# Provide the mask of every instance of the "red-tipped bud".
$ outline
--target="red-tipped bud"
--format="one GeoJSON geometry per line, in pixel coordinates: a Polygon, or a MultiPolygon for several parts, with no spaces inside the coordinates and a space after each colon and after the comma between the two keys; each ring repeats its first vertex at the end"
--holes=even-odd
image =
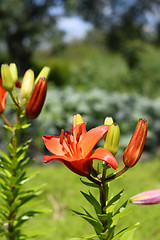
{"type": "Polygon", "coordinates": [[[129,167],[133,167],[137,162],[141,156],[144,146],[146,140],[148,127],[148,121],[142,118],[140,119],[139,119],[138,123],[130,141],[127,147],[124,152],[123,157],[123,161],[125,165],[125,166],[129,167]]]}
{"type": "Polygon", "coordinates": [[[15,84],[16,86],[16,88],[21,88],[21,83],[18,79],[15,84]]]}
{"type": "Polygon", "coordinates": [[[6,98],[8,94],[8,92],[3,88],[2,84],[2,80],[0,77],[0,114],[4,112],[5,106],[6,98]]]}
{"type": "Polygon", "coordinates": [[[35,86],[35,87],[33,91],[29,101],[27,105],[25,113],[26,115],[29,119],[33,119],[37,118],[41,111],[44,104],[45,99],[47,90],[47,82],[45,78],[40,78],[35,86]]]}

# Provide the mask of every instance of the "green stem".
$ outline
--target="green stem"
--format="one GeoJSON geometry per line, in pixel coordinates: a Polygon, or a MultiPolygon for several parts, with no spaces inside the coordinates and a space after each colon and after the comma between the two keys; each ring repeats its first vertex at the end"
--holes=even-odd
{"type": "MultiPolygon", "coordinates": [[[[104,163],[103,167],[103,171],[101,181],[101,185],[99,189],[100,189],[100,196],[101,210],[101,214],[106,214],[106,209],[105,211],[106,203],[107,199],[108,201],[108,194],[105,180],[106,176],[106,173],[107,167],[104,163]]],[[[102,220],[103,230],[104,233],[107,229],[107,220],[102,220]]],[[[107,237],[103,240],[108,240],[108,237],[107,237]]]]}
{"type": "Polygon", "coordinates": [[[18,101],[16,101],[15,96],[14,98],[13,94],[11,90],[9,93],[12,99],[12,100],[18,108],[20,107],[18,101]]]}
{"type": "Polygon", "coordinates": [[[112,175],[112,176],[105,178],[105,180],[103,181],[107,182],[111,181],[120,176],[129,169],[126,165],[123,169],[115,174],[112,175]]]}
{"type": "Polygon", "coordinates": [[[0,114],[1,117],[4,121],[9,127],[13,128],[13,127],[3,113],[0,114]]]}
{"type": "Polygon", "coordinates": [[[90,175],[86,177],[88,178],[88,179],[94,183],[100,186],[101,184],[101,182],[95,179],[90,175]]]}
{"type": "MultiPolygon", "coordinates": [[[[9,222],[8,228],[9,236],[9,240],[14,240],[15,238],[14,234],[15,226],[14,228],[15,213],[14,209],[12,209],[9,214],[9,220],[8,218],[9,222]]],[[[17,131],[15,128],[13,131],[12,139],[12,143],[14,151],[12,157],[12,162],[16,157],[17,159],[17,131]]],[[[14,193],[15,189],[15,186],[10,186],[12,197],[9,203],[10,209],[15,201],[15,197],[14,193]]],[[[16,176],[16,172],[15,167],[14,169],[11,165],[12,171],[12,177],[15,177],[16,176]]]]}

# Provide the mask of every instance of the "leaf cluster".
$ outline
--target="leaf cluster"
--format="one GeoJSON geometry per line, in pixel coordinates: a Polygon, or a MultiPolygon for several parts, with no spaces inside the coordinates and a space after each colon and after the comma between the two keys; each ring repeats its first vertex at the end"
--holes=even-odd
{"type": "Polygon", "coordinates": [[[27,187],[26,183],[34,176],[27,174],[27,167],[29,159],[26,155],[26,152],[29,146],[30,140],[23,143],[15,150],[12,143],[9,143],[8,146],[9,154],[1,150],[0,151],[0,186],[1,190],[0,195],[0,214],[1,236],[5,236],[7,239],[12,233],[15,240],[22,239],[26,239],[26,237],[21,231],[21,227],[23,223],[24,223],[36,214],[42,212],[38,210],[29,210],[25,211],[23,207],[27,205],[30,201],[41,193],[41,189],[35,189],[32,187],[27,187]]]}
{"type": "MultiPolygon", "coordinates": [[[[94,216],[88,212],[85,208],[83,208],[84,212],[83,213],[75,211],[73,211],[75,214],[81,217],[87,221],[94,229],[96,233],[95,235],[82,237],[76,239],[93,239],[97,237],[101,240],[121,240],[128,239],[132,240],[133,232],[138,225],[137,223],[136,225],[129,227],[127,227],[118,232],[116,232],[116,227],[119,219],[128,215],[130,212],[125,210],[127,203],[127,201],[123,203],[120,207],[118,206],[117,205],[122,195],[123,191],[124,190],[122,190],[114,196],[109,199],[106,203],[106,208],[102,210],[100,202],[97,200],[91,192],[87,193],[83,192],[81,192],[84,197],[89,203],[93,208],[96,215],[97,216],[94,216]],[[104,222],[107,223],[107,227],[105,230],[104,227],[104,222]]],[[[82,182],[86,185],[88,185],[88,182],[82,182]]],[[[92,187],[94,187],[93,184],[92,187]]]]}

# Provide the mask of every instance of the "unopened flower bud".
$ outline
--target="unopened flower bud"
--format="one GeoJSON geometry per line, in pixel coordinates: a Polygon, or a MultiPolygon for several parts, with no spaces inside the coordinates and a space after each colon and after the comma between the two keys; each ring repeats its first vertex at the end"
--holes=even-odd
{"type": "Polygon", "coordinates": [[[148,205],[155,204],[159,204],[160,202],[160,189],[155,189],[157,190],[152,190],[143,192],[134,196],[130,198],[130,201],[135,204],[148,205]]]}
{"type": "Polygon", "coordinates": [[[9,66],[12,78],[12,79],[15,84],[18,79],[18,74],[17,67],[15,63],[11,63],[9,66]]]}
{"type": "Polygon", "coordinates": [[[112,123],[106,135],[104,147],[106,149],[110,152],[115,156],[118,151],[120,136],[120,131],[119,127],[116,123],[112,123]]]}
{"type": "Polygon", "coordinates": [[[45,99],[47,90],[47,82],[45,78],[40,78],[35,87],[33,91],[29,101],[27,105],[25,113],[26,115],[29,119],[33,119],[37,118],[41,111],[44,104],[45,99]]]}
{"type": "Polygon", "coordinates": [[[21,83],[18,79],[15,84],[16,88],[21,88],[21,83]]]}
{"type": "Polygon", "coordinates": [[[8,64],[2,64],[1,67],[1,74],[3,87],[6,91],[10,91],[14,88],[14,84],[10,70],[10,66],[9,68],[8,64]]]}
{"type": "Polygon", "coordinates": [[[106,117],[104,123],[104,125],[110,125],[114,122],[113,121],[112,117],[106,117]]]}
{"type": "Polygon", "coordinates": [[[25,73],[23,78],[21,87],[21,91],[20,91],[22,99],[23,98],[27,98],[25,99],[29,98],[32,92],[33,85],[34,81],[34,74],[33,70],[29,69],[25,72],[25,73]]]}
{"type": "Polygon", "coordinates": [[[4,112],[6,100],[6,98],[8,94],[8,92],[3,88],[2,84],[2,80],[0,77],[0,114],[4,112]]]}
{"type": "Polygon", "coordinates": [[[73,117],[73,128],[77,125],[83,123],[84,123],[84,121],[81,115],[79,114],[75,114],[73,117]]]}
{"type": "Polygon", "coordinates": [[[50,68],[46,66],[44,66],[37,77],[35,81],[35,85],[37,83],[40,78],[45,78],[47,80],[50,72],[50,68]]]}
{"type": "MultiPolygon", "coordinates": [[[[110,125],[114,122],[113,121],[112,117],[106,117],[104,123],[104,125],[110,125]]],[[[105,141],[107,133],[103,136],[103,137],[105,141]]]]}
{"type": "Polygon", "coordinates": [[[147,120],[146,120],[142,118],[140,119],[139,119],[138,123],[130,141],[127,147],[124,152],[123,156],[123,160],[124,164],[128,167],[132,167],[136,164],[140,157],[142,153],[146,139],[147,136],[148,124],[147,120]]]}

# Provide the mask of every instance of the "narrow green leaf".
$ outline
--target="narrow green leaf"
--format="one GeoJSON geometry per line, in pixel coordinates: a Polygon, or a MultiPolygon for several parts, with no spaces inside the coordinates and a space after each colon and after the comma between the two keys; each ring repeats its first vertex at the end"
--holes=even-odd
{"type": "Polygon", "coordinates": [[[2,150],[0,150],[0,156],[3,157],[9,164],[11,162],[10,158],[7,153],[2,150]]]}
{"type": "Polygon", "coordinates": [[[25,149],[27,150],[29,146],[29,143],[33,140],[31,139],[30,139],[25,142],[20,144],[17,149],[17,154],[20,150],[25,149]]]}
{"type": "Polygon", "coordinates": [[[95,188],[99,188],[99,186],[98,185],[94,183],[88,182],[85,181],[80,178],[81,181],[84,185],[95,188]]]}
{"type": "Polygon", "coordinates": [[[102,224],[99,222],[94,218],[84,209],[87,214],[87,215],[76,211],[72,210],[75,214],[81,217],[91,224],[95,230],[97,234],[100,234],[103,230],[102,224]]]}
{"type": "Polygon", "coordinates": [[[15,151],[12,144],[10,143],[6,145],[8,146],[7,147],[9,151],[11,154],[15,153],[15,151]]]}
{"type": "Polygon", "coordinates": [[[112,221],[113,221],[111,225],[111,227],[114,226],[116,226],[119,219],[120,218],[121,218],[130,214],[131,213],[133,212],[131,211],[125,211],[118,213],[112,217],[112,221]]]}
{"type": "Polygon", "coordinates": [[[115,215],[124,211],[127,205],[128,201],[128,200],[124,202],[118,209],[115,213],[114,215],[115,215]]]}
{"type": "Polygon", "coordinates": [[[26,128],[30,127],[31,123],[27,123],[29,124],[25,124],[21,126],[22,129],[26,129],[26,128]]]}
{"type": "Polygon", "coordinates": [[[89,203],[94,207],[95,211],[97,214],[101,212],[101,207],[99,203],[96,199],[92,194],[93,193],[89,192],[89,195],[82,191],[81,192],[82,194],[89,203]]]}
{"type": "Polygon", "coordinates": [[[39,210],[30,210],[32,211],[28,211],[24,213],[17,218],[17,222],[19,223],[16,224],[16,228],[19,227],[28,220],[32,217],[36,215],[36,214],[40,214],[44,212],[45,211],[39,210]]]}
{"type": "Polygon", "coordinates": [[[110,206],[116,202],[120,199],[122,194],[124,190],[122,190],[117,194],[108,202],[107,207],[110,206]]]}
{"type": "Polygon", "coordinates": [[[121,239],[122,240],[122,238],[119,237],[121,237],[126,233],[134,230],[141,224],[139,223],[136,224],[130,227],[126,228],[122,230],[113,237],[112,240],[118,240],[116,239],[120,240],[121,239]]]}
{"type": "Polygon", "coordinates": [[[26,155],[26,151],[24,150],[21,152],[20,153],[17,157],[18,162],[19,162],[24,159],[26,155]]]}
{"type": "Polygon", "coordinates": [[[8,130],[12,132],[13,131],[12,127],[9,126],[5,124],[4,123],[3,127],[8,130]]]}

